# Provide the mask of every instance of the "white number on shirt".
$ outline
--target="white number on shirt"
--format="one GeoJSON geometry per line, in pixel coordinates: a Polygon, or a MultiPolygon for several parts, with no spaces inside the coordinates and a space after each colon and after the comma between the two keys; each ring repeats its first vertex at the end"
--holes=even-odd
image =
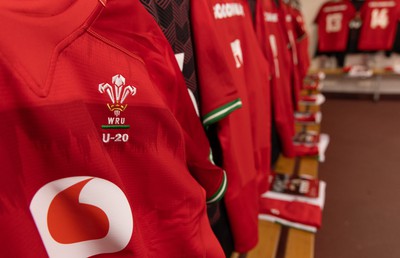
{"type": "Polygon", "coordinates": [[[374,29],[378,27],[384,29],[388,26],[389,22],[388,11],[387,7],[382,9],[373,9],[371,15],[371,19],[370,26],[373,30],[374,29]]]}
{"type": "Polygon", "coordinates": [[[240,40],[238,39],[237,39],[230,43],[232,51],[236,64],[236,68],[240,68],[242,66],[243,62],[243,57],[240,40]]]}
{"type": "Polygon", "coordinates": [[[342,28],[342,24],[343,14],[341,13],[334,13],[326,16],[326,32],[328,33],[332,33],[339,32],[342,28]]]}
{"type": "Polygon", "coordinates": [[[278,49],[276,40],[275,35],[270,35],[269,38],[269,40],[273,56],[274,61],[275,75],[278,79],[280,76],[279,62],[278,55],[278,49]]]}

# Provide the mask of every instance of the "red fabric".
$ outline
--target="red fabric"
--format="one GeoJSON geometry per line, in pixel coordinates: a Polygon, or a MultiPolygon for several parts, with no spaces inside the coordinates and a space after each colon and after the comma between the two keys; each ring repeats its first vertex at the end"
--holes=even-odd
{"type": "Polygon", "coordinates": [[[298,132],[294,138],[294,142],[297,144],[318,144],[320,139],[320,134],[316,131],[301,131],[303,132],[298,132]]]}
{"type": "Polygon", "coordinates": [[[317,118],[317,116],[321,116],[320,115],[319,113],[305,112],[296,112],[295,115],[295,121],[301,123],[317,123],[319,122],[317,118]]]}
{"type": "Polygon", "coordinates": [[[301,97],[301,101],[310,102],[316,102],[317,98],[317,95],[304,95],[302,96],[301,97]]]}
{"type": "Polygon", "coordinates": [[[300,66],[300,62],[299,51],[298,46],[296,41],[298,37],[296,30],[294,21],[295,17],[293,16],[292,9],[293,9],[290,5],[285,3],[281,0],[281,4],[282,18],[283,16],[285,21],[284,28],[287,34],[290,47],[291,58],[293,70],[291,77],[292,81],[293,103],[294,110],[298,110],[298,103],[300,95],[300,91],[302,87],[303,77],[304,79],[300,66]]]}
{"type": "Polygon", "coordinates": [[[192,32],[194,39],[194,43],[197,68],[197,72],[199,87],[200,103],[200,112],[203,117],[220,107],[238,98],[242,97],[238,92],[235,80],[235,71],[227,64],[235,61],[231,54],[231,50],[225,46],[223,41],[217,31],[213,28],[213,18],[204,3],[198,3],[196,1],[190,5],[199,5],[199,7],[190,7],[191,13],[192,32]],[[204,15],[204,18],[201,19],[196,16],[204,15]],[[194,8],[198,8],[203,11],[198,11],[194,8]],[[213,64],[212,68],[207,66],[213,64]]]}
{"type": "Polygon", "coordinates": [[[293,93],[291,86],[291,76],[293,69],[293,65],[288,47],[288,39],[286,31],[284,29],[284,18],[272,0],[258,0],[256,7],[255,28],[258,39],[265,56],[270,64],[272,72],[271,96],[275,122],[282,145],[284,155],[290,157],[294,157],[294,150],[292,140],[295,132],[294,125],[294,109],[292,97],[293,93]]]}
{"type": "Polygon", "coordinates": [[[319,228],[321,227],[322,219],[322,209],[318,206],[303,202],[297,201],[289,201],[270,198],[263,197],[261,200],[261,209],[260,214],[266,214],[271,215],[294,222],[302,224],[319,228]]]}
{"type": "Polygon", "coordinates": [[[193,107],[193,104],[188,95],[182,74],[176,62],[174,54],[164,36],[154,20],[136,0],[134,4],[139,11],[135,14],[135,18],[131,18],[132,14],[121,7],[124,4],[119,5],[115,4],[116,8],[112,10],[114,2],[109,3],[107,10],[97,21],[94,27],[100,31],[101,35],[110,38],[123,47],[135,49],[135,52],[140,50],[140,56],[151,68],[149,75],[159,86],[163,98],[184,130],[186,148],[187,160],[188,165],[192,174],[207,191],[207,199],[214,195],[217,189],[221,186],[222,176],[220,169],[211,164],[209,160],[210,148],[206,136],[193,107]],[[130,39],[118,31],[110,29],[117,26],[124,16],[124,23],[127,28],[134,28],[136,33],[141,33],[145,36],[138,36],[137,39],[130,39]],[[140,25],[136,24],[139,18],[143,20],[140,25]],[[151,36],[147,33],[152,32],[151,36]]]}
{"type": "Polygon", "coordinates": [[[307,156],[316,156],[319,154],[319,150],[318,145],[314,144],[311,145],[307,144],[295,144],[295,150],[296,156],[300,157],[307,156]]]}
{"type": "Polygon", "coordinates": [[[305,90],[316,91],[314,90],[319,90],[321,88],[321,84],[319,83],[322,83],[318,80],[305,80],[303,85],[303,89],[305,90]]]}
{"type": "MultiPolygon", "coordinates": [[[[29,209],[32,199],[45,184],[61,179],[83,176],[103,179],[119,188],[132,212],[120,214],[133,217],[133,233],[129,235],[125,246],[118,247],[122,235],[117,232],[102,242],[95,239],[118,224],[107,224],[104,216],[112,218],[94,203],[76,205],[96,217],[92,222],[97,230],[84,232],[80,239],[94,240],[93,244],[82,249],[76,245],[77,239],[62,237],[58,233],[52,236],[72,243],[67,247],[79,252],[63,257],[89,257],[82,254],[83,249],[103,249],[95,257],[224,257],[223,252],[211,229],[207,218],[205,200],[220,188],[224,172],[208,161],[209,147],[201,124],[194,110],[181,74],[168,43],[152,18],[138,1],[108,1],[104,8],[99,2],[78,0],[64,8],[58,3],[48,2],[47,8],[57,5],[50,13],[42,13],[39,6],[16,3],[0,8],[2,29],[0,33],[0,90],[4,99],[0,105],[0,112],[7,123],[0,123],[0,131],[5,137],[0,137],[0,192],[1,196],[0,231],[6,232],[0,240],[3,244],[0,253],[1,257],[47,257],[44,247],[50,242],[55,246],[62,246],[53,239],[41,241],[29,209]],[[113,102],[103,86],[107,83],[114,86],[112,78],[123,74],[126,81],[122,93],[129,93],[123,101],[113,102]],[[115,126],[117,119],[128,128],[108,129],[103,126],[115,126]],[[127,106],[117,114],[109,109],[118,104],[127,106]],[[125,91],[129,85],[137,91],[125,91]],[[122,249],[111,251],[107,248],[116,247],[122,249]]],[[[118,204],[113,194],[101,199],[94,194],[90,197],[101,203],[118,204]]],[[[65,220],[53,221],[58,216],[51,216],[52,222],[65,227],[65,220]]],[[[71,227],[76,237],[82,228],[71,227]]],[[[44,215],[38,215],[31,209],[33,214],[46,219],[46,210],[43,206],[44,215]]],[[[99,194],[107,189],[91,189],[99,194]]],[[[69,223],[82,224],[68,218],[69,223]]],[[[53,188],[53,192],[59,192],[63,189],[53,188]]],[[[66,209],[73,208],[65,204],[66,209]]],[[[76,190],[70,192],[75,196],[76,190]]]]}
{"type": "Polygon", "coordinates": [[[219,88],[234,84],[243,103],[243,107],[218,122],[218,137],[221,145],[223,158],[223,167],[227,172],[229,183],[225,199],[230,223],[234,239],[234,247],[237,252],[247,252],[256,245],[258,238],[258,200],[260,192],[268,187],[268,177],[270,170],[270,92],[268,63],[264,59],[252,27],[251,15],[245,0],[227,0],[223,1],[209,0],[197,0],[191,2],[192,18],[200,86],[200,99],[204,100],[219,92],[219,88]],[[225,12],[226,8],[232,8],[232,13],[225,12]]]}
{"type": "Polygon", "coordinates": [[[323,4],[319,10],[318,14],[314,22],[318,25],[318,50],[321,52],[337,52],[344,51],[347,46],[349,30],[349,22],[355,17],[356,13],[355,7],[353,5],[349,0],[343,0],[339,1],[329,1],[323,4]]]}
{"type": "Polygon", "coordinates": [[[309,36],[305,26],[305,24],[301,10],[292,7],[288,10],[291,12],[293,19],[294,29],[296,40],[297,49],[299,64],[299,68],[300,74],[302,81],[308,73],[308,70],[310,66],[311,60],[308,49],[309,47],[309,36]]]}
{"type": "Polygon", "coordinates": [[[400,6],[398,1],[372,0],[366,0],[360,11],[362,22],[363,20],[358,43],[358,50],[390,50],[392,49],[396,32],[398,21],[400,17],[400,6]]]}

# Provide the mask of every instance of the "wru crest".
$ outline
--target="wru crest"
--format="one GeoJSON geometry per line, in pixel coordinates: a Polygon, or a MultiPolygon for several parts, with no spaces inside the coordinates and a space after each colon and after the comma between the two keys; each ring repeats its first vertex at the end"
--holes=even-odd
{"type": "Polygon", "coordinates": [[[106,103],[110,111],[114,112],[115,116],[119,116],[121,112],[125,110],[128,104],[123,104],[126,98],[130,95],[136,95],[136,87],[132,86],[125,86],[125,79],[120,73],[112,77],[112,82],[113,86],[107,83],[103,83],[99,84],[99,92],[102,93],[106,92],[110,98],[111,103],[106,103]]]}

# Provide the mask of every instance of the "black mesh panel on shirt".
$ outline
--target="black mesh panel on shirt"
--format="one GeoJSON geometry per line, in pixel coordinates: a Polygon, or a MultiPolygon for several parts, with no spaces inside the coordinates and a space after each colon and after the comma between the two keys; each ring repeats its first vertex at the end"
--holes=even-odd
{"type": "Polygon", "coordinates": [[[197,82],[195,68],[195,63],[191,33],[190,18],[190,5],[189,0],[140,0],[148,11],[155,19],[174,50],[175,54],[184,53],[184,59],[183,74],[188,88],[193,92],[198,100],[197,82]]]}

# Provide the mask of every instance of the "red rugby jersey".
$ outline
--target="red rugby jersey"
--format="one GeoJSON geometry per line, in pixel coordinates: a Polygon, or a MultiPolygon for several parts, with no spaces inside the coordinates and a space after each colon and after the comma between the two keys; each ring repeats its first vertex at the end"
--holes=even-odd
{"type": "Polygon", "coordinates": [[[391,50],[393,46],[395,36],[398,22],[400,17],[400,6],[398,1],[390,0],[366,0],[360,11],[362,23],[358,45],[358,50],[391,50]]]}
{"type": "Polygon", "coordinates": [[[0,225],[2,246],[0,257],[85,257],[224,257],[223,252],[210,227],[206,212],[206,200],[215,201],[222,196],[226,183],[223,172],[208,161],[209,147],[202,126],[191,104],[183,78],[167,41],[153,19],[138,1],[99,1],[76,0],[66,2],[42,1],[43,5],[25,2],[0,3],[0,89],[2,96],[0,111],[4,123],[0,124],[0,160],[2,167],[0,174],[0,189],[1,201],[0,225]]]}
{"type": "Polygon", "coordinates": [[[291,12],[293,19],[294,32],[296,40],[297,49],[298,57],[299,67],[301,78],[304,79],[308,72],[309,67],[311,62],[309,53],[308,49],[309,45],[309,36],[305,26],[303,15],[300,9],[299,9],[293,7],[288,10],[291,12]]]}
{"type": "Polygon", "coordinates": [[[293,106],[295,110],[298,110],[298,103],[300,95],[300,91],[302,86],[302,79],[303,79],[300,68],[299,51],[297,44],[297,37],[295,29],[294,18],[292,11],[292,7],[288,4],[284,3],[284,1],[281,1],[281,6],[280,10],[282,11],[282,18],[283,16],[285,21],[284,28],[287,34],[288,40],[290,47],[291,59],[293,68],[291,76],[292,81],[291,82],[292,86],[293,98],[293,106]]]}
{"type": "Polygon", "coordinates": [[[318,50],[321,52],[338,52],[346,50],[347,45],[349,30],[349,22],[355,17],[356,13],[355,7],[353,5],[349,0],[341,0],[339,1],[329,1],[323,4],[320,8],[316,18],[315,22],[318,26],[318,50]]]}
{"type": "Polygon", "coordinates": [[[283,153],[285,156],[294,157],[294,149],[292,141],[295,132],[294,125],[294,110],[292,98],[293,94],[291,83],[291,78],[293,70],[293,66],[288,45],[287,34],[284,28],[285,21],[279,9],[272,0],[258,0],[256,7],[256,16],[255,27],[258,39],[265,56],[271,65],[272,74],[271,95],[274,117],[277,129],[282,145],[283,153]]]}
{"type": "Polygon", "coordinates": [[[226,171],[229,183],[225,198],[229,219],[233,234],[235,250],[239,252],[247,252],[256,245],[258,237],[258,225],[257,221],[259,192],[267,188],[268,182],[267,177],[270,170],[270,93],[268,64],[264,58],[259,46],[253,29],[250,12],[245,0],[195,0],[191,4],[193,30],[195,38],[195,44],[201,96],[201,100],[219,92],[221,87],[232,84],[238,89],[243,105],[241,109],[236,111],[218,123],[219,129],[218,136],[222,147],[223,167],[226,171]]]}

